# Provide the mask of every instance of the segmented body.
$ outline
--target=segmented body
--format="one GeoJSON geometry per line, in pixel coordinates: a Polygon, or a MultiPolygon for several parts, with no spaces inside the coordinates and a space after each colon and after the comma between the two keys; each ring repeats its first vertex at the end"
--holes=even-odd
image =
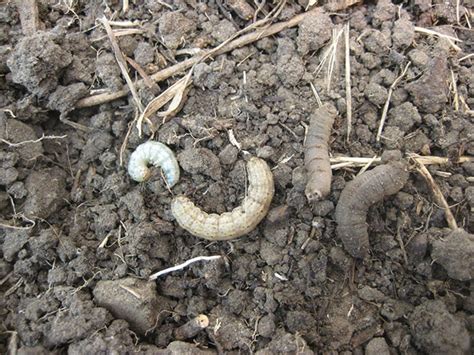
{"type": "Polygon", "coordinates": [[[161,167],[167,183],[170,188],[178,182],[180,174],[179,166],[175,156],[171,149],[159,142],[153,141],[148,141],[138,146],[131,155],[128,165],[128,172],[132,179],[139,182],[147,181],[151,174],[149,167],[150,164],[156,167],[161,167]]]}
{"type": "Polygon", "coordinates": [[[375,203],[380,201],[385,197],[396,193],[404,186],[408,179],[409,175],[407,170],[404,164],[400,162],[394,162],[389,164],[379,166],[358,176],[353,180],[348,183],[341,193],[338,203],[336,207],[335,216],[337,224],[337,234],[342,241],[346,250],[354,257],[359,258],[363,258],[368,255],[369,245],[369,240],[366,220],[369,207],[375,203]]]}
{"type": "Polygon", "coordinates": [[[185,196],[178,196],[172,201],[171,210],[179,225],[190,233],[198,237],[210,240],[229,240],[246,234],[250,232],[257,226],[267,213],[274,194],[274,184],[272,172],[265,161],[256,157],[252,157],[247,164],[249,186],[248,189],[248,194],[244,199],[241,205],[230,212],[226,212],[222,214],[209,214],[203,211],[185,196]]]}
{"type": "Polygon", "coordinates": [[[332,105],[326,104],[316,110],[311,117],[304,148],[304,156],[305,166],[307,173],[307,182],[305,194],[310,202],[323,198],[329,194],[331,186],[332,174],[329,157],[328,148],[328,143],[334,120],[338,112],[332,105]]]}

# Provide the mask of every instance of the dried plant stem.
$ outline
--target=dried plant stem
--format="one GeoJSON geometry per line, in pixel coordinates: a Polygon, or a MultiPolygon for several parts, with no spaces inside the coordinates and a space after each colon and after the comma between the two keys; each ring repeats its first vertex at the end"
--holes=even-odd
{"type": "Polygon", "coordinates": [[[323,55],[320,63],[314,72],[316,76],[322,71],[325,66],[326,68],[326,76],[327,86],[326,88],[329,93],[332,76],[336,63],[337,48],[338,46],[339,40],[344,31],[344,28],[338,30],[334,28],[332,35],[331,42],[327,48],[323,55]]]}
{"type": "Polygon", "coordinates": [[[463,41],[455,37],[437,32],[433,30],[428,29],[421,27],[415,26],[414,28],[415,32],[423,33],[425,34],[437,36],[437,37],[446,39],[449,43],[456,51],[460,52],[461,50],[462,49],[453,42],[463,42],[463,41]]]}
{"type": "Polygon", "coordinates": [[[351,141],[350,140],[350,136],[352,127],[352,105],[351,82],[351,78],[350,55],[350,40],[349,36],[350,32],[350,24],[351,23],[347,22],[344,33],[345,43],[345,69],[346,103],[347,127],[347,142],[351,141]]]}
{"type": "MultiPolygon", "coordinates": [[[[425,165],[446,164],[451,161],[450,160],[450,159],[444,157],[432,156],[421,156],[413,154],[409,154],[408,157],[413,159],[425,165]]],[[[467,162],[474,162],[474,157],[470,156],[461,156],[454,162],[460,164],[467,162]]]]}
{"type": "Polygon", "coordinates": [[[323,106],[322,100],[321,99],[317,91],[317,90],[313,84],[313,83],[310,82],[310,86],[318,104],[318,108],[319,107],[323,106]]]}
{"type": "Polygon", "coordinates": [[[33,220],[28,218],[22,214],[19,214],[16,216],[20,217],[30,224],[30,225],[24,227],[12,225],[0,222],[0,228],[10,229],[19,230],[28,230],[33,228],[36,224],[37,223],[33,220]]]}
{"type": "Polygon", "coordinates": [[[43,133],[42,137],[39,138],[35,140],[28,140],[15,143],[14,143],[2,138],[0,141],[6,144],[11,147],[16,147],[27,144],[36,143],[43,141],[41,140],[52,139],[63,139],[67,137],[67,135],[57,136],[45,136],[43,133]]]}
{"type": "Polygon", "coordinates": [[[20,20],[23,33],[26,37],[34,34],[39,30],[40,30],[41,24],[39,17],[38,7],[36,0],[16,0],[16,5],[20,16],[20,20]]]}
{"type": "Polygon", "coordinates": [[[452,91],[453,97],[454,111],[459,111],[459,97],[456,80],[454,74],[453,70],[451,68],[450,73],[451,71],[452,91]]]}
{"type": "Polygon", "coordinates": [[[128,11],[129,7],[129,0],[123,0],[122,9],[122,10],[124,13],[128,11]]]}
{"type": "Polygon", "coordinates": [[[395,88],[400,81],[405,75],[408,69],[412,62],[408,62],[407,64],[400,75],[395,80],[390,87],[388,92],[387,99],[384,106],[382,113],[381,119],[376,138],[376,141],[379,142],[381,137],[389,107],[391,97],[395,88]]]}
{"type": "MultiPolygon", "coordinates": [[[[219,55],[249,44],[266,37],[271,36],[286,29],[297,26],[300,23],[307,17],[316,16],[321,9],[316,8],[307,12],[299,14],[287,21],[282,22],[260,29],[255,30],[254,32],[243,35],[233,40],[225,42],[212,50],[208,51],[186,60],[164,69],[150,76],[153,81],[158,82],[162,81],[180,73],[187,69],[191,68],[195,64],[211,56],[219,55]]],[[[79,100],[76,104],[76,108],[80,108],[89,107],[105,103],[126,96],[130,90],[125,86],[123,89],[112,93],[105,93],[92,96],[79,100]]],[[[141,79],[136,85],[144,85],[141,79]]],[[[261,25],[261,22],[251,25],[254,29],[256,24],[261,25]]]]}
{"type": "Polygon", "coordinates": [[[443,208],[445,213],[445,217],[449,227],[454,230],[458,228],[455,218],[450,209],[448,204],[441,191],[439,187],[436,183],[432,176],[424,164],[419,161],[415,160],[416,164],[416,169],[423,177],[432,191],[435,198],[436,203],[443,208]]]}
{"type": "Polygon", "coordinates": [[[464,60],[468,59],[472,57],[474,57],[474,53],[470,53],[472,54],[469,54],[460,58],[459,59],[458,61],[460,62],[464,60]]]}
{"type": "MultiPolygon", "coordinates": [[[[363,167],[368,164],[375,165],[381,163],[381,157],[366,158],[368,157],[349,157],[341,156],[330,158],[331,167],[333,171],[334,170],[345,167],[363,167]]],[[[425,165],[441,165],[449,163],[450,161],[448,158],[435,156],[428,156],[408,155],[407,157],[412,159],[425,165]]],[[[456,163],[474,162],[474,157],[466,156],[460,156],[456,163]]]]}
{"type": "Polygon", "coordinates": [[[127,83],[129,89],[132,94],[134,101],[140,112],[143,112],[144,109],[135,87],[133,82],[130,77],[127,68],[127,63],[125,58],[117,42],[116,38],[108,21],[105,15],[101,20],[108,35],[111,42],[112,48],[116,59],[122,73],[127,83]]]}

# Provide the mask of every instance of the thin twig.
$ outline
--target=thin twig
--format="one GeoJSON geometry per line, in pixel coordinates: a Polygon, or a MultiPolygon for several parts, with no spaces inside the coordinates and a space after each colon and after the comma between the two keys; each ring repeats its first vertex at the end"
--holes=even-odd
{"type": "Polygon", "coordinates": [[[107,33],[109,37],[116,60],[125,79],[127,83],[128,87],[137,106],[140,112],[143,112],[143,106],[137,92],[135,87],[129,75],[127,68],[126,60],[117,42],[116,38],[108,21],[104,15],[101,20],[107,33]]]}
{"type": "Polygon", "coordinates": [[[137,292],[133,289],[125,285],[120,284],[119,287],[123,289],[131,294],[136,298],[140,300],[142,299],[142,296],[137,292]]]}
{"type": "Polygon", "coordinates": [[[350,55],[350,40],[349,36],[350,32],[350,25],[349,20],[346,25],[344,33],[345,41],[345,73],[346,95],[346,103],[347,125],[347,142],[351,141],[350,140],[350,136],[352,127],[352,105],[351,82],[351,78],[350,55]]]}
{"type": "Polygon", "coordinates": [[[396,238],[399,244],[404,259],[405,265],[408,265],[408,258],[404,242],[403,241],[400,231],[401,227],[400,223],[397,227],[397,229],[396,238]]]}
{"type": "Polygon", "coordinates": [[[452,88],[453,97],[454,111],[459,111],[459,98],[456,80],[454,74],[453,70],[452,69],[450,70],[451,74],[452,88]]]}
{"type": "Polygon", "coordinates": [[[190,259],[183,263],[163,270],[151,275],[150,275],[149,279],[150,281],[154,280],[163,275],[168,273],[182,269],[193,263],[200,261],[208,261],[215,260],[221,258],[221,257],[222,256],[219,255],[215,256],[200,256],[190,259]]]}
{"type": "Polygon", "coordinates": [[[169,106],[167,111],[159,113],[158,115],[163,117],[163,123],[168,115],[173,113],[180,104],[185,94],[187,88],[192,82],[191,76],[194,67],[193,66],[187,75],[176,82],[166,90],[149,102],[145,109],[141,113],[136,123],[139,136],[141,137],[142,133],[142,124],[144,119],[152,126],[152,130],[155,130],[149,118],[152,115],[158,111],[159,109],[172,100],[171,104],[169,106]]]}
{"type": "Polygon", "coordinates": [[[0,228],[10,229],[19,230],[28,230],[33,228],[36,224],[37,223],[33,220],[32,220],[21,214],[17,215],[22,218],[26,221],[30,223],[30,225],[25,227],[21,227],[7,224],[4,223],[0,223],[0,228]]]}
{"type": "Polygon", "coordinates": [[[130,136],[132,130],[139,116],[138,110],[135,107],[135,112],[133,121],[131,121],[128,125],[128,129],[121,146],[120,148],[119,155],[119,162],[120,166],[123,166],[123,155],[127,146],[128,140],[130,136]]]}
{"type": "Polygon", "coordinates": [[[14,293],[22,284],[23,284],[24,280],[22,276],[17,282],[4,293],[4,297],[7,297],[14,293]]]}
{"type": "Polygon", "coordinates": [[[443,38],[449,39],[455,42],[463,42],[463,41],[455,37],[441,33],[436,31],[421,27],[415,26],[414,28],[415,32],[418,32],[433,35],[443,38]]]}
{"type": "Polygon", "coordinates": [[[393,92],[396,86],[399,82],[405,75],[408,69],[412,62],[408,62],[407,64],[400,75],[395,80],[390,87],[388,92],[387,99],[384,106],[382,113],[381,119],[376,138],[376,141],[379,142],[381,137],[387,115],[388,109],[390,104],[390,100],[393,92]]]}
{"type": "MultiPolygon", "coordinates": [[[[334,170],[345,167],[363,167],[370,163],[374,165],[381,164],[381,157],[366,158],[368,157],[353,157],[339,156],[330,158],[331,168],[334,170]]],[[[425,165],[441,165],[449,163],[451,161],[449,158],[434,156],[420,156],[412,154],[408,154],[407,157],[415,160],[425,165]]],[[[467,162],[474,162],[474,157],[468,156],[462,156],[457,159],[456,163],[461,164],[467,162]]]]}
{"type": "Polygon", "coordinates": [[[423,177],[431,189],[433,193],[436,203],[442,207],[445,213],[445,217],[449,227],[454,230],[458,228],[456,221],[452,213],[446,200],[443,195],[441,190],[424,164],[417,160],[415,160],[416,164],[416,169],[423,177]]]}
{"type": "MultiPolygon", "coordinates": [[[[129,28],[127,29],[116,29],[112,30],[112,32],[116,38],[119,37],[127,36],[131,35],[142,34],[146,31],[142,29],[129,28]]],[[[98,37],[91,40],[91,42],[98,42],[108,38],[107,34],[102,36],[98,37]]],[[[109,23],[110,25],[110,20],[109,23]]]]}
{"type": "Polygon", "coordinates": [[[320,97],[318,93],[316,88],[315,87],[312,82],[310,82],[310,86],[314,96],[315,96],[316,100],[318,104],[318,107],[321,107],[323,105],[320,97]]]}
{"type": "Polygon", "coordinates": [[[367,164],[362,167],[357,175],[361,175],[362,174],[372,165],[375,160],[376,160],[377,156],[375,156],[367,162],[367,164]]]}
{"type": "Polygon", "coordinates": [[[333,70],[336,63],[336,59],[337,49],[340,37],[344,31],[344,27],[338,31],[337,29],[333,29],[332,35],[331,42],[327,48],[323,55],[320,63],[317,67],[315,71],[316,77],[320,73],[326,65],[326,71],[327,91],[329,91],[330,87],[333,70]]]}
{"type": "Polygon", "coordinates": [[[414,28],[415,32],[418,32],[430,35],[433,35],[442,38],[446,39],[453,48],[457,51],[461,51],[461,48],[454,43],[455,42],[463,42],[463,41],[455,37],[437,32],[433,30],[428,29],[421,27],[415,26],[414,28]]]}
{"type": "Polygon", "coordinates": [[[67,137],[67,135],[59,136],[45,136],[43,133],[42,137],[39,138],[35,140],[29,140],[23,141],[16,143],[11,142],[5,139],[1,138],[0,141],[6,144],[11,147],[16,147],[27,144],[36,143],[46,139],[63,139],[67,137]]]}
{"type": "Polygon", "coordinates": [[[460,58],[458,61],[460,62],[464,60],[468,59],[472,57],[474,57],[474,53],[470,53],[472,54],[469,54],[460,58]]]}
{"type": "MultiPolygon", "coordinates": [[[[296,26],[302,22],[305,18],[317,15],[320,10],[318,7],[307,12],[299,14],[287,21],[277,23],[268,27],[260,29],[237,38],[229,42],[225,42],[211,51],[204,51],[205,54],[201,54],[164,69],[150,76],[150,78],[156,82],[162,81],[172,76],[176,75],[198,63],[210,53],[214,56],[226,53],[235,49],[249,44],[266,37],[271,36],[286,29],[296,26]]],[[[123,89],[112,93],[105,93],[92,96],[79,100],[76,104],[76,108],[80,108],[89,107],[101,104],[126,96],[130,90],[125,86],[123,89]]],[[[254,25],[262,25],[261,21],[257,21],[254,25]]],[[[137,85],[143,85],[142,81],[138,81],[137,85]]]]}
{"type": "Polygon", "coordinates": [[[135,69],[142,78],[146,86],[147,86],[150,88],[152,88],[154,84],[154,83],[148,75],[140,65],[134,60],[132,58],[126,57],[127,62],[135,69]]]}

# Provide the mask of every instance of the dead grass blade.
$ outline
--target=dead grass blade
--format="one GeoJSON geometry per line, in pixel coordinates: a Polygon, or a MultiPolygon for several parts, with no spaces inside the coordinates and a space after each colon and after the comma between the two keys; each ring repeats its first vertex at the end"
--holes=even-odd
{"type": "Polygon", "coordinates": [[[323,55],[320,63],[317,67],[315,71],[315,76],[319,75],[321,71],[325,68],[326,72],[327,90],[329,93],[333,73],[336,63],[337,49],[341,35],[344,33],[344,27],[339,29],[333,29],[333,33],[332,36],[331,41],[323,55]]]}
{"type": "Polygon", "coordinates": [[[463,42],[463,41],[455,37],[448,35],[429,29],[421,27],[415,26],[414,28],[415,32],[417,32],[442,38],[443,38],[448,41],[448,42],[453,48],[455,50],[458,52],[462,51],[460,47],[455,44],[455,42],[463,42]]]}
{"type": "MultiPolygon", "coordinates": [[[[217,47],[204,53],[200,53],[194,57],[188,59],[166,68],[150,76],[150,78],[156,82],[160,82],[180,73],[187,69],[211,56],[219,55],[244,46],[266,37],[271,36],[286,29],[296,26],[309,16],[317,16],[321,9],[317,7],[311,10],[295,16],[287,21],[276,23],[267,27],[261,27],[271,21],[272,17],[267,17],[258,21],[239,32],[240,37],[226,41],[217,47]],[[255,32],[245,33],[254,28],[255,32]]],[[[123,89],[112,93],[104,93],[87,97],[80,100],[76,103],[76,108],[83,108],[98,105],[126,96],[129,90],[125,86],[123,89]]],[[[274,13],[269,13],[269,15],[274,15],[274,13]]]]}
{"type": "Polygon", "coordinates": [[[350,32],[350,25],[349,20],[344,28],[345,50],[345,76],[346,98],[346,104],[347,126],[347,142],[351,141],[350,140],[350,136],[352,127],[352,103],[351,82],[351,78],[350,55],[350,40],[349,36],[350,32]]]}
{"type": "Polygon", "coordinates": [[[449,227],[454,230],[458,228],[457,223],[452,213],[446,200],[443,195],[441,190],[424,164],[419,161],[414,159],[416,166],[416,170],[421,174],[432,191],[435,199],[436,203],[442,207],[445,213],[445,217],[449,227]]]}
{"type": "MultiPolygon", "coordinates": [[[[339,156],[330,158],[331,168],[334,170],[339,169],[345,167],[349,167],[353,168],[358,167],[363,167],[370,164],[375,165],[381,164],[382,162],[380,157],[374,157],[370,158],[366,157],[358,157],[339,156]]],[[[414,154],[407,154],[406,158],[412,159],[425,165],[440,165],[447,164],[450,162],[449,158],[436,156],[421,156],[414,154]]],[[[474,162],[474,157],[468,156],[462,156],[454,163],[461,164],[467,162],[474,162]]]]}
{"type": "MultiPolygon", "coordinates": [[[[158,117],[163,117],[163,122],[169,117],[177,113],[183,101],[188,87],[192,82],[191,76],[192,74],[192,68],[187,75],[179,80],[158,96],[149,103],[138,119],[136,125],[140,137],[141,138],[143,121],[146,120],[151,126],[150,116],[154,114],[169,102],[171,102],[167,110],[158,113],[158,117]]],[[[152,127],[152,131],[156,128],[152,127]]]]}
{"type": "Polygon", "coordinates": [[[126,81],[130,91],[132,94],[133,99],[140,112],[143,112],[143,106],[137,92],[135,87],[129,75],[127,68],[127,63],[125,58],[120,48],[107,18],[105,16],[100,19],[109,37],[116,60],[124,77],[126,81]]]}
{"type": "Polygon", "coordinates": [[[395,80],[390,87],[388,93],[387,97],[382,113],[381,119],[376,138],[376,141],[379,142],[381,137],[385,122],[387,116],[388,110],[390,103],[391,97],[395,88],[403,77],[404,77],[408,69],[412,62],[408,62],[402,72],[395,80]]]}

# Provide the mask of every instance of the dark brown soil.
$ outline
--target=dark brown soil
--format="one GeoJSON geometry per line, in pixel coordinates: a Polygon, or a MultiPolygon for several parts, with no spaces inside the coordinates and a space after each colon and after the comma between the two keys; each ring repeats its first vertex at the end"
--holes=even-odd
{"type": "MultiPolygon", "coordinates": [[[[469,354],[474,327],[474,162],[457,163],[459,156],[474,156],[474,56],[473,19],[466,1],[367,1],[339,12],[323,11],[296,26],[196,65],[188,97],[178,115],[159,127],[154,137],[174,149],[182,170],[180,182],[170,192],[156,170],[148,183],[138,184],[129,178],[125,165],[134,147],[150,138],[148,129],[142,138],[133,127],[120,166],[120,150],[135,115],[135,103],[131,96],[89,108],[75,109],[76,102],[96,90],[119,91],[125,83],[105,31],[98,21],[103,16],[116,21],[136,21],[142,33],[117,37],[121,51],[149,75],[192,56],[196,48],[212,48],[252,22],[258,1],[136,0],[124,14],[121,0],[63,1],[38,0],[41,31],[25,37],[14,1],[1,1],[0,7],[0,353],[37,354],[147,353],[180,354],[246,353],[469,354]],[[309,83],[313,84],[323,103],[329,102],[339,110],[329,141],[331,156],[367,157],[415,153],[449,158],[449,164],[428,166],[462,230],[451,231],[426,182],[413,169],[403,190],[370,207],[367,220],[370,242],[369,258],[355,260],[345,251],[336,231],[334,212],[342,189],[360,170],[352,167],[334,170],[331,191],[326,199],[309,204],[304,193],[306,185],[303,149],[306,125],[318,104],[309,83]],[[264,158],[273,170],[276,191],[268,217],[249,235],[227,242],[210,242],[194,237],[176,224],[169,208],[174,195],[185,194],[208,212],[222,213],[238,206],[246,191],[245,157],[249,154],[264,158]],[[350,20],[350,54],[353,124],[349,142],[347,136],[344,64],[344,35],[340,36],[329,91],[325,70],[317,70],[335,32],[350,20]],[[176,330],[201,313],[209,316],[210,325],[191,339],[177,339],[176,330]],[[217,261],[200,262],[148,282],[149,275],[197,256],[222,255],[217,261]],[[381,141],[375,139],[390,88],[410,60],[411,64],[393,92],[381,141]],[[456,50],[446,39],[416,31],[418,26],[461,39],[456,50]],[[241,150],[228,137],[231,128],[241,150]]],[[[185,74],[137,90],[142,103],[146,104],[185,74]]],[[[285,21],[306,10],[307,0],[288,1],[274,22],[285,21]]],[[[257,21],[277,5],[266,1],[257,21]]],[[[132,81],[141,77],[130,65],[132,81]]]]}

